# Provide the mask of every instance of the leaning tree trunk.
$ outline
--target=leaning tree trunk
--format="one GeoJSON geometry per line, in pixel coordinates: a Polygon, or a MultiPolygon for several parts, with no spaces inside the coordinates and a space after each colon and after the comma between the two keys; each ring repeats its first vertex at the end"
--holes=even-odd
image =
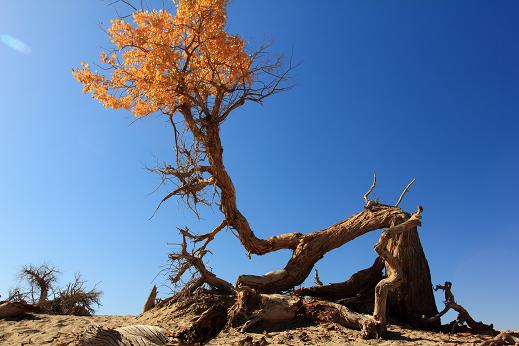
{"type": "MultiPolygon", "coordinates": [[[[211,232],[198,237],[186,231],[182,234],[196,241],[206,240],[204,244],[198,251],[203,256],[207,243],[212,240],[217,233],[226,226],[235,230],[240,241],[249,254],[261,255],[283,249],[292,250],[292,256],[284,268],[262,275],[241,275],[237,281],[237,287],[249,287],[261,293],[273,293],[289,290],[303,282],[310,273],[314,266],[325,254],[366,233],[390,227],[406,221],[412,216],[399,207],[403,197],[409,189],[414,180],[406,187],[395,205],[388,205],[368,198],[376,184],[376,176],[370,189],[364,196],[365,204],[363,210],[342,221],[323,229],[306,234],[296,232],[281,234],[265,239],[256,236],[246,218],[237,207],[235,187],[224,165],[223,152],[218,121],[210,117],[200,124],[194,119],[190,108],[186,106],[180,110],[188,127],[197,141],[203,143],[209,166],[204,168],[211,178],[198,181],[197,185],[203,187],[210,183],[220,190],[220,209],[225,217],[222,223],[211,232]]],[[[394,307],[395,317],[399,317],[404,321],[416,323],[423,314],[431,316],[437,311],[434,303],[429,268],[415,229],[413,235],[407,235],[390,245],[388,249],[402,264],[405,283],[389,296],[390,305],[394,307]]],[[[197,192],[187,185],[181,188],[193,194],[197,192]]]]}

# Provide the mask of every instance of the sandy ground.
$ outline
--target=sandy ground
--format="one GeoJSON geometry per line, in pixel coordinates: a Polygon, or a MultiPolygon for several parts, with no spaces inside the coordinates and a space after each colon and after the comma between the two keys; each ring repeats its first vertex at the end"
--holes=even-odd
{"type": "MultiPolygon", "coordinates": [[[[191,321],[212,303],[208,301],[198,301],[186,304],[176,304],[159,309],[154,309],[141,316],[100,316],[86,317],[43,315],[33,315],[31,319],[13,320],[0,320],[0,345],[18,346],[23,345],[79,345],[78,341],[86,328],[90,326],[101,326],[105,328],[114,328],[138,324],[156,325],[170,331],[176,331],[181,330],[190,325],[191,321]]],[[[491,338],[463,333],[449,335],[408,329],[400,326],[390,325],[388,334],[384,340],[363,340],[360,336],[360,332],[345,328],[337,324],[305,325],[293,323],[280,326],[273,326],[248,333],[241,333],[235,330],[221,332],[218,337],[210,341],[207,345],[238,345],[247,346],[274,345],[448,345],[477,345],[491,338]]]]}
{"type": "MultiPolygon", "coordinates": [[[[450,335],[412,330],[390,325],[389,339],[383,340],[361,340],[359,332],[351,330],[335,324],[325,324],[316,326],[295,327],[282,331],[270,331],[255,333],[222,332],[217,338],[212,340],[208,345],[329,345],[468,345],[477,345],[488,338],[466,334],[456,334],[450,335]]],[[[74,345],[85,328],[92,325],[99,325],[110,328],[142,323],[153,318],[139,318],[131,316],[102,316],[84,317],[35,315],[34,319],[15,321],[0,321],[0,345],[10,345],[14,346],[29,345],[74,345]]],[[[164,323],[156,323],[156,325],[171,325],[172,321],[164,323]]]]}

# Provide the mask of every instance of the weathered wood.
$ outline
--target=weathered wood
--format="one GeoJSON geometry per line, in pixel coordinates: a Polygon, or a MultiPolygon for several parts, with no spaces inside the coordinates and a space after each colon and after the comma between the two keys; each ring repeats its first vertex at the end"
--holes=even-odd
{"type": "Polygon", "coordinates": [[[361,270],[354,274],[345,282],[335,283],[319,286],[306,287],[295,290],[293,294],[300,296],[307,296],[335,301],[341,299],[349,298],[357,296],[360,292],[374,288],[377,283],[384,278],[383,274],[384,262],[380,257],[377,257],[372,266],[366,269],[361,270]]]}
{"type": "Polygon", "coordinates": [[[302,299],[296,296],[276,294],[262,294],[248,287],[243,287],[237,290],[236,302],[229,310],[229,325],[235,327],[241,326],[241,330],[245,330],[260,322],[264,322],[270,324],[282,323],[291,321],[295,319],[302,305],[302,299]]]}
{"type": "Polygon", "coordinates": [[[94,326],[88,327],[85,331],[79,338],[78,342],[80,346],[156,346],[167,345],[169,341],[166,331],[160,327],[145,325],[133,325],[114,329],[105,329],[98,326],[94,326]]]}
{"type": "Polygon", "coordinates": [[[421,244],[418,232],[416,227],[412,227],[408,231],[404,232],[397,236],[389,242],[387,249],[398,262],[402,271],[402,279],[398,288],[388,293],[388,314],[393,318],[405,323],[411,324],[418,327],[425,327],[435,329],[439,327],[440,323],[435,323],[424,325],[422,322],[422,316],[431,316],[438,313],[433,292],[430,270],[424,251],[421,244]]]}
{"type": "Polygon", "coordinates": [[[29,312],[39,312],[41,309],[34,305],[29,304],[22,302],[11,302],[7,301],[0,303],[0,319],[13,318],[19,317],[29,312]]]}
{"type": "Polygon", "coordinates": [[[155,303],[158,291],[156,286],[154,285],[147,299],[143,309],[143,313],[155,307],[155,303]]]}
{"type": "Polygon", "coordinates": [[[305,300],[297,296],[276,294],[261,294],[247,287],[243,287],[237,291],[237,298],[236,302],[229,311],[229,325],[233,327],[239,327],[243,331],[259,323],[274,325],[276,324],[290,322],[302,317],[315,322],[334,322],[353,329],[360,330],[364,338],[373,338],[378,336],[372,324],[368,323],[372,320],[371,316],[354,312],[342,305],[332,302],[314,299],[305,300]]]}
{"type": "Polygon", "coordinates": [[[308,319],[319,322],[334,322],[351,329],[360,330],[364,339],[369,339],[378,337],[377,331],[373,328],[375,326],[369,322],[372,320],[371,316],[358,313],[350,310],[344,306],[336,303],[319,300],[312,299],[303,301],[304,311],[304,316],[308,319]]]}
{"type": "Polygon", "coordinates": [[[421,225],[421,215],[422,209],[420,206],[417,212],[412,214],[410,218],[403,222],[392,226],[384,230],[381,235],[379,240],[375,246],[375,250],[385,262],[387,270],[387,277],[380,281],[375,288],[375,302],[373,316],[373,320],[370,322],[377,331],[377,337],[385,333],[387,320],[387,299],[389,291],[399,287],[403,280],[404,274],[402,270],[401,264],[397,258],[387,249],[390,241],[395,239],[400,234],[421,225]]]}
{"type": "Polygon", "coordinates": [[[475,321],[464,307],[455,302],[455,298],[451,290],[452,286],[452,283],[447,281],[442,285],[436,285],[434,289],[435,291],[440,289],[444,291],[445,295],[445,299],[444,301],[445,307],[442,311],[431,317],[423,320],[426,323],[439,322],[441,317],[451,309],[455,310],[458,314],[457,319],[453,321],[448,325],[449,329],[449,332],[453,333],[458,328],[462,326],[466,322],[470,332],[482,334],[497,334],[492,324],[488,325],[482,322],[475,321]]]}

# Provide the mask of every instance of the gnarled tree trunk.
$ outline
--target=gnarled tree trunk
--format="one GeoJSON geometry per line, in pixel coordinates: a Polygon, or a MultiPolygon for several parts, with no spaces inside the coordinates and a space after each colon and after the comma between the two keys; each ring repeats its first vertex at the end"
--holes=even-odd
{"type": "MultiPolygon", "coordinates": [[[[416,226],[397,236],[395,241],[388,241],[387,250],[399,261],[403,275],[400,285],[393,290],[388,292],[387,301],[387,310],[389,318],[418,326],[431,328],[439,327],[439,321],[424,323],[422,316],[434,316],[437,312],[432,287],[429,267],[419,237],[416,226]]],[[[384,260],[379,256],[371,267],[360,271],[354,274],[345,282],[302,288],[295,291],[296,295],[315,297],[338,302],[355,310],[364,313],[372,313],[374,306],[374,297],[375,287],[384,277],[382,270],[384,266],[384,260]]]]}
{"type": "MultiPolygon", "coordinates": [[[[423,324],[422,316],[432,316],[438,313],[432,288],[431,276],[427,260],[422,247],[416,227],[405,232],[396,237],[396,241],[391,240],[386,249],[397,259],[400,264],[402,272],[402,281],[397,289],[388,294],[388,306],[389,316],[405,322],[420,326],[423,324]]],[[[440,325],[433,324],[431,327],[440,325]]]]}
{"type": "MultiPolygon", "coordinates": [[[[237,281],[237,287],[249,287],[260,293],[274,293],[288,290],[302,283],[308,276],[316,263],[328,252],[368,232],[391,227],[406,221],[412,216],[401,209],[399,205],[412,183],[406,187],[395,205],[383,204],[367,198],[376,185],[376,176],[370,189],[364,197],[366,203],[363,210],[344,220],[324,229],[306,234],[295,232],[282,234],[265,239],[257,238],[246,218],[237,207],[235,187],[224,165],[219,122],[211,120],[212,115],[202,122],[198,121],[194,118],[190,107],[180,108],[186,124],[196,141],[203,144],[208,163],[203,169],[211,177],[198,182],[202,189],[209,182],[219,189],[220,209],[225,217],[221,225],[205,235],[197,236],[185,231],[181,233],[197,242],[205,240],[204,245],[194,252],[202,257],[206,246],[225,225],[235,230],[240,241],[248,253],[261,255],[282,249],[292,249],[292,256],[284,268],[262,275],[241,275],[237,281]]],[[[436,309],[434,302],[427,263],[416,230],[414,236],[408,234],[393,245],[388,245],[388,251],[402,262],[404,275],[412,277],[389,298],[396,317],[408,322],[417,322],[422,314],[431,315],[436,309]]],[[[190,191],[196,195],[197,191],[185,186],[186,191],[190,191]]],[[[184,253],[180,257],[187,257],[184,253]]]]}

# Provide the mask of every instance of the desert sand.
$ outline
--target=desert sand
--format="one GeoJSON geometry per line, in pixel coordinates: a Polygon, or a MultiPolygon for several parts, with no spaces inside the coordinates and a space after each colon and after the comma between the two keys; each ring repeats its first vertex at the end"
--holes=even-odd
{"type": "MultiPolygon", "coordinates": [[[[0,345],[81,345],[85,343],[84,333],[87,328],[94,326],[99,326],[106,329],[114,329],[120,327],[134,325],[149,325],[161,327],[173,334],[188,327],[194,319],[207,309],[211,301],[197,300],[167,305],[161,308],[155,308],[139,316],[99,316],[85,317],[35,314],[27,316],[23,319],[14,320],[0,320],[0,345]]],[[[335,323],[315,324],[310,324],[303,322],[263,327],[256,330],[244,333],[234,329],[224,330],[207,345],[340,345],[475,345],[488,344],[492,337],[465,333],[446,334],[416,330],[392,324],[389,327],[389,332],[383,340],[362,340],[359,331],[349,329],[335,323]]]]}

